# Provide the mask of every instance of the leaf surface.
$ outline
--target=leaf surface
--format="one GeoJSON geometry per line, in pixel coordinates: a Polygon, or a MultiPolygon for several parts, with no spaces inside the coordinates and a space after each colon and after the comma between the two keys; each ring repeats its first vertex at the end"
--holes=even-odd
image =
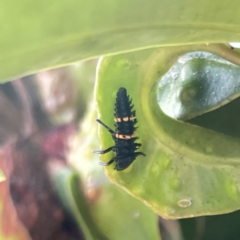
{"type": "MultiPolygon", "coordinates": [[[[114,105],[117,91],[121,87],[125,87],[133,101],[138,121],[137,135],[143,146],[138,150],[146,153],[146,157],[138,157],[128,170],[119,172],[114,170],[114,164],[105,168],[106,174],[116,183],[151,207],[154,211],[166,218],[172,219],[206,215],[220,214],[233,211],[240,208],[240,193],[239,189],[240,179],[239,167],[240,163],[240,139],[187,123],[178,121],[167,116],[160,109],[157,98],[158,92],[158,85],[162,77],[179,57],[187,52],[205,49],[220,56],[229,51],[224,47],[213,45],[208,47],[200,46],[152,49],[105,58],[99,67],[96,91],[96,100],[98,105],[99,117],[105,124],[114,129],[114,105]]],[[[100,125],[99,132],[103,150],[114,145],[111,135],[100,125]]],[[[111,152],[102,156],[102,161],[108,161],[115,155],[111,152]]]]}

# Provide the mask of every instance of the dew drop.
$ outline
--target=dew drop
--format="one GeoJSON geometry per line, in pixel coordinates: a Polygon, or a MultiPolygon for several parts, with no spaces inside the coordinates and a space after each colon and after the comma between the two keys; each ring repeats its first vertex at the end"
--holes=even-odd
{"type": "Polygon", "coordinates": [[[178,73],[174,72],[172,73],[171,74],[173,79],[176,80],[178,77],[178,73]]]}
{"type": "Polygon", "coordinates": [[[163,157],[161,161],[163,162],[161,164],[164,169],[168,169],[170,167],[171,163],[170,159],[168,158],[170,157],[164,157],[164,159],[163,157]]]}
{"type": "Polygon", "coordinates": [[[197,93],[196,89],[192,88],[193,89],[183,89],[183,91],[181,93],[180,97],[183,102],[190,101],[192,101],[194,97],[195,97],[197,93]]]}
{"type": "Polygon", "coordinates": [[[130,66],[131,65],[129,61],[125,59],[122,59],[117,62],[117,66],[121,68],[128,69],[130,66]]]}
{"type": "Polygon", "coordinates": [[[182,185],[181,182],[182,181],[178,178],[176,177],[172,177],[174,178],[171,178],[169,182],[170,186],[173,190],[180,190],[182,185]]]}
{"type": "Polygon", "coordinates": [[[176,210],[170,207],[165,207],[164,209],[167,214],[172,215],[176,212],[176,210]]]}
{"type": "Polygon", "coordinates": [[[140,212],[136,211],[135,213],[134,211],[133,217],[135,218],[139,218],[140,216],[140,212]]]}
{"type": "Polygon", "coordinates": [[[231,180],[233,181],[230,181],[228,182],[226,188],[227,186],[227,190],[230,196],[231,195],[232,197],[236,197],[238,194],[239,189],[239,185],[234,182],[236,181],[231,180]]]}
{"type": "Polygon", "coordinates": [[[183,208],[185,208],[191,206],[192,202],[191,199],[187,198],[186,199],[182,199],[178,201],[178,205],[183,208]]]}
{"type": "Polygon", "coordinates": [[[159,166],[157,164],[153,164],[153,166],[151,168],[151,172],[156,175],[160,174],[159,173],[159,166]]]}

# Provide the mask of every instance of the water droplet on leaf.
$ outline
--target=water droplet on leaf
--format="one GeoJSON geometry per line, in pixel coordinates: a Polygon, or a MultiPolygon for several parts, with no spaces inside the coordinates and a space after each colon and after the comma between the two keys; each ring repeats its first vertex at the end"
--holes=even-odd
{"type": "Polygon", "coordinates": [[[186,199],[182,199],[178,201],[178,205],[183,208],[185,208],[191,206],[192,202],[191,199],[187,198],[186,199]]]}

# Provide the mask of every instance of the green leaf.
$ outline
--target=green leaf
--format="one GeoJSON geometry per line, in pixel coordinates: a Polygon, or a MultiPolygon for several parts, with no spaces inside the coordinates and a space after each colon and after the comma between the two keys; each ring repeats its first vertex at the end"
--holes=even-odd
{"type": "MultiPolygon", "coordinates": [[[[114,129],[114,106],[117,90],[121,87],[125,87],[132,98],[138,121],[137,135],[143,146],[138,150],[145,153],[147,157],[138,157],[128,170],[119,172],[114,170],[114,164],[105,168],[106,173],[112,180],[132,194],[143,201],[156,212],[166,218],[179,218],[226,213],[240,208],[240,173],[238,168],[240,164],[240,139],[221,134],[207,129],[174,120],[165,115],[159,107],[157,98],[159,82],[163,76],[180,56],[190,51],[205,50],[216,54],[220,56],[224,55],[231,59],[232,53],[223,46],[201,46],[161,48],[129,53],[103,59],[99,68],[96,92],[96,100],[98,104],[99,117],[105,124],[114,129]]],[[[100,137],[103,150],[114,145],[111,135],[100,125],[100,137]]],[[[115,155],[111,152],[102,156],[102,161],[108,161],[115,155]]]]}
{"type": "Polygon", "coordinates": [[[44,69],[98,56],[166,45],[182,45],[186,44],[237,41],[240,35],[239,30],[240,18],[239,14],[233,14],[240,6],[240,1],[230,2],[226,0],[203,0],[199,1],[191,0],[173,1],[170,5],[168,0],[161,1],[157,0],[142,1],[138,0],[107,0],[101,1],[93,0],[89,2],[82,0],[61,0],[50,2],[46,0],[37,0],[33,2],[29,0],[13,1],[1,1],[0,8],[0,22],[1,36],[0,40],[1,64],[0,77],[1,81],[21,75],[26,75],[44,69]]]}
{"type": "Polygon", "coordinates": [[[240,67],[217,56],[206,52],[192,52],[181,57],[160,81],[158,95],[158,102],[163,112],[170,117],[181,120],[187,120],[220,107],[232,101],[232,100],[240,96],[240,67]]]}
{"type": "Polygon", "coordinates": [[[99,230],[94,222],[94,221],[89,213],[89,208],[83,193],[79,188],[80,182],[77,174],[69,169],[64,169],[59,172],[56,176],[54,180],[59,195],[62,202],[66,208],[71,214],[78,224],[79,228],[83,231],[85,238],[88,240],[102,239],[103,240],[108,239],[99,230]]]}

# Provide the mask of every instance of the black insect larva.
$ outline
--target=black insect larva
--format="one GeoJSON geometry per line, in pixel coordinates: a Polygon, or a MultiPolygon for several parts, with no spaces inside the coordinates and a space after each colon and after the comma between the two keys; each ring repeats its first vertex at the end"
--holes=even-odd
{"type": "Polygon", "coordinates": [[[98,119],[96,121],[107,129],[109,133],[111,133],[113,139],[115,143],[115,145],[104,150],[95,150],[92,152],[100,154],[104,154],[112,150],[116,153],[116,156],[112,158],[109,162],[100,162],[100,164],[104,166],[108,166],[115,161],[116,163],[115,170],[120,171],[126,169],[136,158],[137,156],[141,155],[146,156],[144,153],[135,151],[142,146],[140,143],[134,143],[139,138],[134,136],[134,133],[136,129],[135,125],[137,122],[135,111],[132,111],[133,106],[132,101],[127,94],[127,90],[122,87],[118,90],[117,94],[115,106],[115,124],[116,130],[114,131],[98,119]]]}

